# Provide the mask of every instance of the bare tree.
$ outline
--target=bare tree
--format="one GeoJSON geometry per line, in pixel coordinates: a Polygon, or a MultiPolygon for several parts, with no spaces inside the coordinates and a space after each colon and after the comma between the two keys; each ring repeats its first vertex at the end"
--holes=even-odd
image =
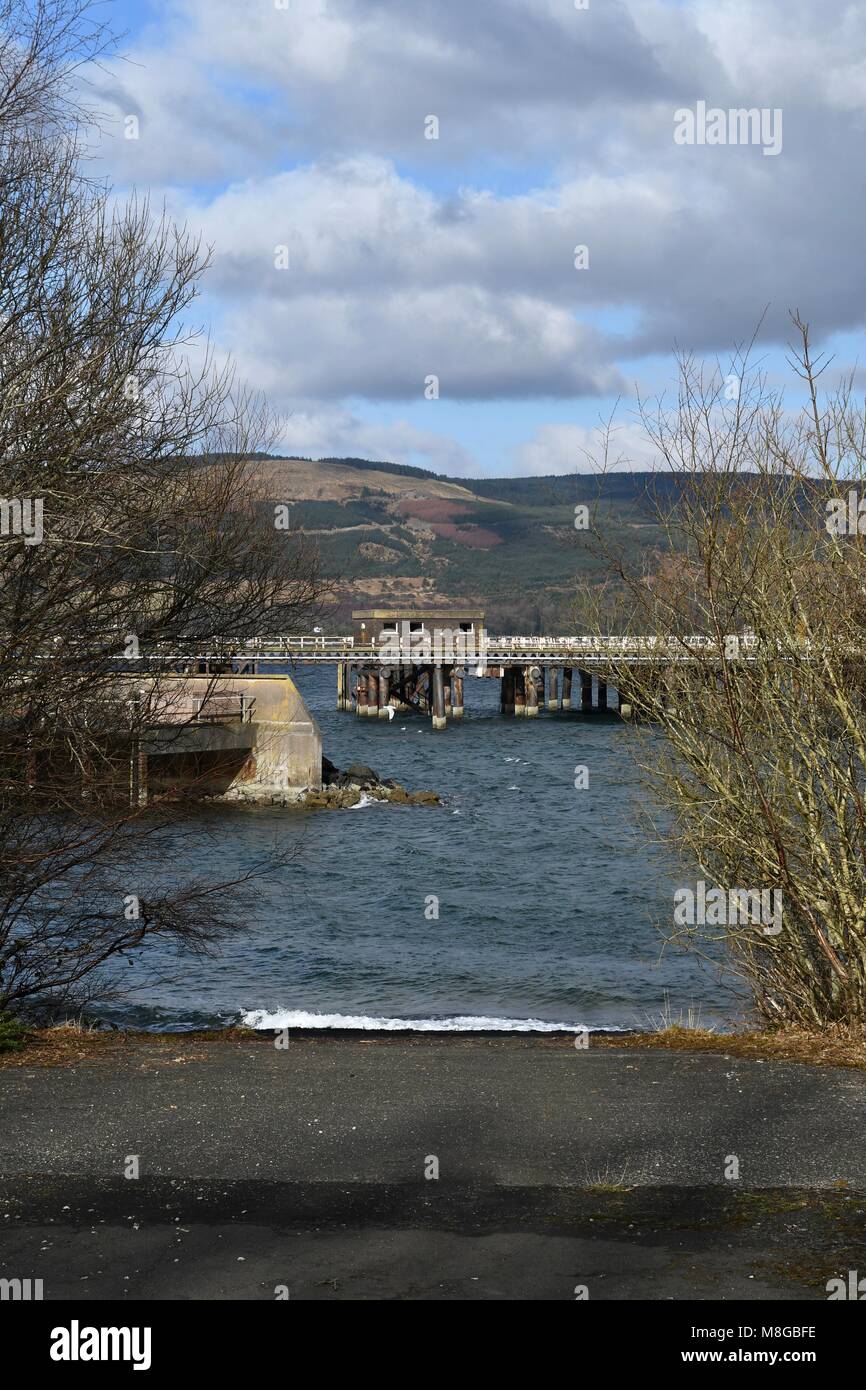
{"type": "Polygon", "coordinates": [[[866,413],[849,380],[827,394],[820,381],[828,362],[813,357],[808,328],[795,314],[796,344],[790,362],[806,404],[792,409],[741,356],[728,372],[703,370],[690,358],[682,359],[677,402],[643,404],[643,423],[675,485],[662,490],[657,508],[668,550],[639,572],[624,551],[615,555],[600,533],[616,588],[627,595],[615,619],[594,596],[590,625],[655,639],[644,665],[625,653],[612,657],[607,677],[643,719],[633,732],[646,776],[659,837],[713,892],[713,908],[699,920],[672,911],[666,934],[690,949],[717,958],[720,949],[751,987],[757,1011],[768,1023],[816,1026],[866,1023],[866,609],[866,519],[857,511],[866,481],[866,413]],[[743,893],[774,893],[770,922],[743,893]]]}
{"type": "Polygon", "coordinates": [[[136,199],[120,206],[81,169],[82,113],[71,82],[82,64],[103,52],[108,38],[85,2],[1,0],[0,13],[0,670],[0,1009],[79,997],[95,971],[159,934],[195,946],[209,943],[235,923],[228,886],[209,873],[167,892],[159,886],[167,835],[179,835],[178,811],[142,813],[117,799],[117,753],[148,734],[158,720],[168,654],[202,644],[229,653],[239,639],[305,624],[323,599],[315,550],[296,533],[278,530],[268,516],[253,454],[268,448],[275,426],[263,401],[236,385],[231,368],[217,368],[206,345],[200,350],[184,320],[209,257],[197,239],[136,199]],[[118,674],[131,644],[148,662],[150,699],[133,701],[118,674]],[[128,897],[138,900],[135,916],[124,915],[128,897]]]}

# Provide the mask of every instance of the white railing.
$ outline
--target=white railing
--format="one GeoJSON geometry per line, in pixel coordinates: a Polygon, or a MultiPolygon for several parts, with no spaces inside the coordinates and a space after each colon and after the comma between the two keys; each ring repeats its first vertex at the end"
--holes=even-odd
{"type": "Polygon", "coordinates": [[[354,647],[354,638],[350,636],[329,637],[320,635],[310,636],[306,635],[298,636],[288,636],[282,637],[244,639],[238,643],[238,651],[255,651],[274,648],[295,651],[326,651],[341,650],[354,647]]]}
{"type": "MultiPolygon", "coordinates": [[[[327,661],[374,658],[378,660],[405,659],[421,662],[452,657],[471,662],[484,659],[494,662],[527,655],[562,661],[568,658],[603,660],[605,656],[630,656],[636,659],[688,659],[688,653],[752,654],[759,645],[753,634],[732,634],[723,638],[721,644],[713,638],[697,636],[659,638],[651,635],[595,636],[564,635],[558,636],[522,635],[489,636],[484,632],[463,634],[446,628],[408,635],[383,633],[377,642],[356,642],[352,635],[334,636],[301,634],[215,642],[210,650],[208,642],[198,642],[185,652],[174,652],[170,659],[181,661],[241,661],[259,657],[327,661]]],[[[113,659],[128,662],[134,659],[120,654],[113,659]]],[[[800,649],[807,652],[811,645],[804,641],[800,649]]]]}

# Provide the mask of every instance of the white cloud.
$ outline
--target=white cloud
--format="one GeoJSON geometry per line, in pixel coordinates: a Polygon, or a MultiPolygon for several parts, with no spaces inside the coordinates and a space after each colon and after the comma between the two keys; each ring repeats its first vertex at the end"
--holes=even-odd
{"type": "Polygon", "coordinates": [[[557,423],[540,425],[530,439],[515,446],[512,452],[512,472],[521,475],[541,475],[595,472],[599,471],[650,470],[661,466],[658,455],[642,428],[633,424],[612,425],[609,431],[602,425],[591,428],[578,425],[557,423]]]}
{"type": "Polygon", "coordinates": [[[164,24],[152,26],[113,76],[95,75],[95,86],[116,117],[139,115],[141,139],[127,142],[116,127],[101,149],[105,165],[119,181],[150,186],[213,242],[216,257],[205,286],[216,341],[283,410],[305,399],[339,431],[335,402],[419,400],[426,376],[439,376],[443,398],[498,401],[539,399],[539,430],[520,455],[526,466],[546,472],[545,457],[564,461],[571,446],[562,426],[544,424],[544,398],[575,399],[620,393],[629,360],[682,347],[713,355],[748,337],[767,305],[760,341],[785,341],[788,307],[798,305],[820,336],[862,327],[866,283],[860,240],[866,197],[856,177],[866,125],[866,11],[838,0],[691,0],[615,0],[580,11],[563,0],[300,0],[239,6],[236,0],[175,0],[164,24]],[[784,112],[784,150],[771,161],[754,148],[679,147],[673,143],[673,111],[700,99],[718,105],[779,106],[784,112]],[[572,252],[578,243],[589,246],[590,269],[575,271],[572,252]],[[440,117],[440,140],[423,139],[427,114],[440,117]],[[289,246],[290,270],[274,270],[274,248],[289,246]]]}
{"type": "Polygon", "coordinates": [[[355,413],[337,408],[305,405],[288,416],[275,448],[277,452],[311,458],[328,457],[356,457],[410,464],[453,475],[471,476],[475,470],[474,459],[455,441],[437,432],[421,430],[407,421],[379,424],[362,419],[355,413]]]}

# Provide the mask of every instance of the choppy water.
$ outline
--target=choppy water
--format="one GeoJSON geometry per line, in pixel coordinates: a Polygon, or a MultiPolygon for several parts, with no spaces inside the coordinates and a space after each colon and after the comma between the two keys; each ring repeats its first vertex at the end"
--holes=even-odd
{"type": "MultiPolygon", "coordinates": [[[[628,732],[617,720],[543,715],[535,721],[504,719],[498,715],[498,682],[466,678],[466,719],[435,735],[425,719],[397,716],[393,722],[362,720],[336,710],[334,668],[300,667],[295,677],[323,731],[325,751],[339,767],[358,760],[414,789],[433,788],[446,798],[443,807],[405,807],[379,802],[360,810],[300,812],[279,809],[218,807],[201,813],[201,838],[183,839],[180,865],[223,878],[242,871],[275,843],[296,850],[291,863],[263,888],[264,901],[250,908],[245,929],[212,958],[160,956],[151,947],[147,959],[169,977],[113,1016],[150,1027],[204,1026],[245,1018],[259,1025],[527,1027],[649,1027],[668,1005],[674,1014],[698,1006],[706,1023],[729,1019],[737,1003],[715,978],[679,952],[663,954],[654,921],[671,917],[673,888],[639,829],[637,778],[624,749],[628,732]],[[589,788],[574,788],[576,765],[589,768],[589,788]],[[428,916],[432,896],[438,898],[438,920],[428,916]]],[[[127,979],[142,979],[136,964],[127,979]]]]}

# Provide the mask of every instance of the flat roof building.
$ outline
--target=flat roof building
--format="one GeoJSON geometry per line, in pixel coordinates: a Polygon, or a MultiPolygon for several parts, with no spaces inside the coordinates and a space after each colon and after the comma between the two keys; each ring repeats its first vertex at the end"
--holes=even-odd
{"type": "Polygon", "coordinates": [[[362,644],[377,644],[396,635],[429,636],[434,642],[436,632],[459,632],[476,635],[483,629],[485,614],[482,609],[445,608],[425,609],[407,606],[384,609],[375,608],[352,611],[354,642],[362,644]]]}

